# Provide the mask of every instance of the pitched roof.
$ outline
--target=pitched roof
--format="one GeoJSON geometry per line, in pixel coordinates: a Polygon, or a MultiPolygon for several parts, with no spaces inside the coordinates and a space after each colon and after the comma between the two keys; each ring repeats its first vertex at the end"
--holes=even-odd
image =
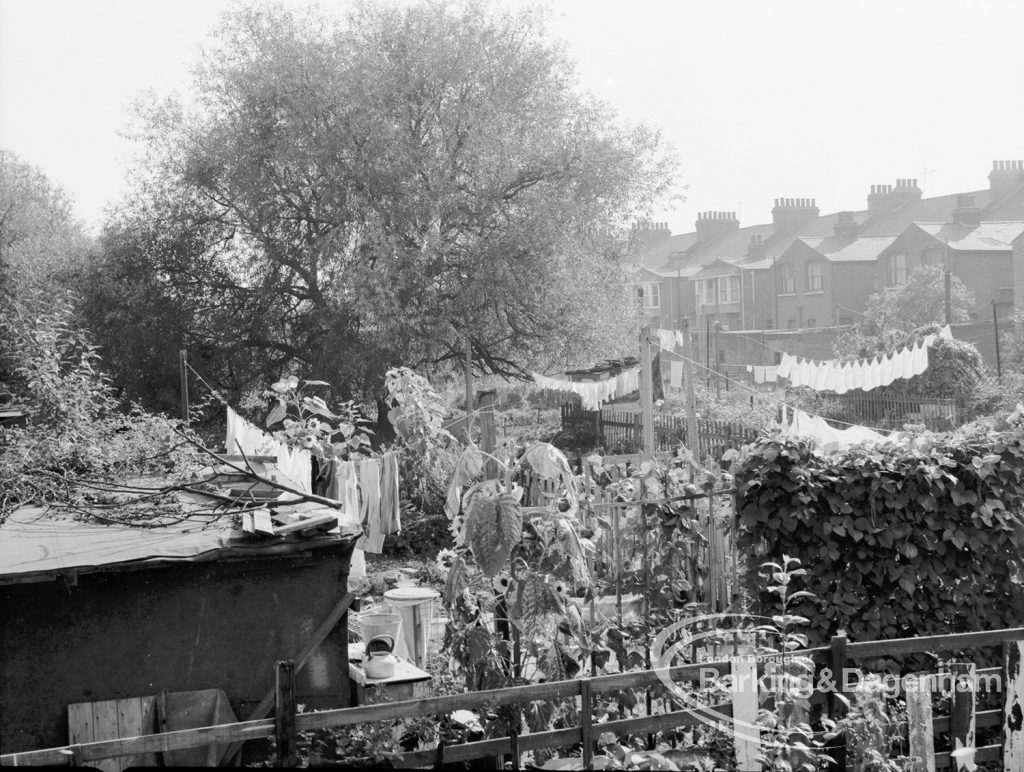
{"type": "Polygon", "coordinates": [[[873,261],[889,246],[896,240],[896,236],[872,237],[861,237],[854,240],[845,240],[831,236],[823,238],[800,238],[799,241],[832,262],[846,262],[873,261]]]}
{"type": "Polygon", "coordinates": [[[978,226],[966,226],[952,223],[918,222],[914,224],[940,241],[948,241],[950,248],[959,251],[1012,251],[1012,244],[1024,231],[1024,220],[1018,221],[982,221],[978,226]]]}

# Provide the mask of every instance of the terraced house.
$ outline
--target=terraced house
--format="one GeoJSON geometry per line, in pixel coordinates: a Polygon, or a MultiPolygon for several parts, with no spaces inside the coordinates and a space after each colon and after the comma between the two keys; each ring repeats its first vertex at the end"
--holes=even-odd
{"type": "Polygon", "coordinates": [[[1008,310],[1024,291],[1024,161],[994,161],[985,189],[925,199],[915,179],[905,178],[870,186],[865,209],[822,214],[814,198],[776,198],[771,223],[742,226],[733,212],[701,212],[692,233],[672,235],[664,223],[639,225],[636,278],[650,325],[678,329],[685,318],[697,329],[766,331],[773,330],[803,330],[852,324],[863,312],[871,293],[903,283],[916,265],[947,265],[977,297],[975,315],[983,317],[993,304],[1008,310]]]}

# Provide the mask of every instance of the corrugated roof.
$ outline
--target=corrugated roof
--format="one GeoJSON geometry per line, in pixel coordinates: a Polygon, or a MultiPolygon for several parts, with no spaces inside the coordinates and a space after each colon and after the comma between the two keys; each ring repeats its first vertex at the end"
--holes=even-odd
{"type": "Polygon", "coordinates": [[[874,261],[888,247],[896,240],[896,236],[874,237],[861,237],[855,240],[849,240],[839,239],[833,236],[824,238],[800,238],[799,240],[831,262],[845,262],[874,261]]]}
{"type": "Polygon", "coordinates": [[[959,251],[1012,251],[1013,242],[1024,233],[1024,220],[1018,221],[983,221],[977,226],[966,226],[957,224],[940,222],[917,222],[913,224],[941,241],[948,241],[950,248],[959,251]]]}

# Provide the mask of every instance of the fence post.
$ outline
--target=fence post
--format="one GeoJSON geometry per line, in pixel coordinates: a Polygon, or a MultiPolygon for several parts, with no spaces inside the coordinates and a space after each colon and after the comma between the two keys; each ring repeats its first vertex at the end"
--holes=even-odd
{"type": "Polygon", "coordinates": [[[296,749],[295,745],[296,729],[295,725],[296,707],[295,682],[295,662],[291,660],[276,662],[276,697],[275,718],[276,764],[283,767],[294,767],[296,763],[296,749]]]}
{"type": "MultiPolygon", "coordinates": [[[[951,668],[953,683],[950,724],[950,733],[951,745],[954,752],[961,748],[975,748],[975,692],[976,684],[974,663],[952,663],[951,668]]],[[[957,771],[973,769],[972,759],[953,757],[952,768],[957,771]]]]}
{"type": "Polygon", "coordinates": [[[593,727],[593,700],[592,685],[589,679],[583,678],[580,682],[581,706],[582,760],[584,769],[590,769],[593,759],[594,744],[593,727]]]}
{"type": "Polygon", "coordinates": [[[916,688],[908,688],[906,695],[909,736],[909,756],[917,758],[912,763],[911,772],[935,772],[936,768],[934,745],[933,714],[932,709],[932,678],[930,674],[922,673],[917,677],[916,688]]]}
{"type": "MultiPolygon", "coordinates": [[[[832,671],[832,680],[835,685],[835,691],[828,694],[828,704],[829,718],[837,721],[846,711],[845,706],[841,700],[837,698],[837,693],[842,694],[845,684],[845,676],[844,671],[847,665],[847,637],[845,631],[839,630],[836,635],[831,638],[829,664],[832,671]]],[[[832,772],[841,772],[846,769],[846,738],[844,733],[830,740],[827,748],[828,754],[833,760],[829,767],[832,772]]]]}
{"type": "Polygon", "coordinates": [[[1003,770],[1024,770],[1024,641],[1005,642],[1003,649],[1004,704],[1003,737],[1003,770]]]}
{"type": "Polygon", "coordinates": [[[732,664],[732,673],[734,686],[732,719],[737,772],[761,772],[762,766],[760,759],[760,728],[758,724],[758,694],[757,663],[749,657],[735,658],[732,664]]]}

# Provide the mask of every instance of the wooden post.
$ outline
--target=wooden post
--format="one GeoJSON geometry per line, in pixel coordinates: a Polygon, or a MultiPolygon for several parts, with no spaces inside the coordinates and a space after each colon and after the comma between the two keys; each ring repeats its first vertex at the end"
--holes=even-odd
{"type": "Polygon", "coordinates": [[[582,755],[583,769],[590,769],[592,764],[594,749],[593,720],[593,699],[592,686],[589,679],[580,679],[581,711],[582,755]]]}
{"type": "MultiPolygon", "coordinates": [[[[829,663],[832,674],[832,680],[835,684],[835,690],[828,694],[828,703],[829,719],[839,720],[846,711],[843,702],[837,698],[836,693],[842,694],[845,683],[844,673],[847,663],[847,637],[845,631],[839,630],[830,642],[830,656],[829,663]]],[[[834,772],[844,772],[846,768],[846,742],[845,733],[832,739],[827,747],[828,755],[832,757],[833,761],[829,768],[834,772]]]]}
{"type": "MultiPolygon", "coordinates": [[[[951,668],[953,686],[950,721],[950,735],[952,751],[962,748],[975,748],[975,694],[976,684],[975,665],[971,663],[952,663],[951,668]]],[[[973,769],[973,759],[954,758],[952,768],[957,771],[973,769]]]]}
{"type": "Polygon", "coordinates": [[[644,327],[641,333],[640,346],[641,352],[640,404],[642,415],[642,451],[645,457],[653,459],[655,452],[655,441],[653,415],[653,389],[652,350],[649,327],[644,327]]]}
{"type": "Polygon", "coordinates": [[[909,736],[909,754],[914,760],[910,772],[935,772],[936,766],[934,744],[932,701],[932,675],[927,673],[918,674],[916,688],[908,688],[906,695],[909,736]]]}
{"type": "MultiPolygon", "coordinates": [[[[494,455],[496,450],[495,395],[493,389],[477,392],[478,418],[480,419],[481,435],[480,447],[484,452],[494,455]]],[[[492,459],[485,457],[484,470],[485,479],[497,479],[499,475],[498,464],[492,459]]]]}
{"type": "Polygon", "coordinates": [[[1024,770],[1024,641],[1018,640],[1004,643],[1003,650],[1004,708],[1003,733],[1003,770],[1024,770]]]}
{"type": "Polygon", "coordinates": [[[757,663],[751,659],[744,657],[732,661],[732,677],[734,681],[732,723],[737,772],[761,772],[762,766],[760,760],[760,728],[758,724],[758,692],[757,663]]]}
{"type": "MultiPolygon", "coordinates": [[[[186,428],[190,426],[189,405],[188,380],[187,373],[187,350],[182,348],[179,352],[180,386],[182,419],[186,428]]],[[[230,453],[232,449],[228,449],[230,453]]]]}
{"type": "Polygon", "coordinates": [[[694,462],[698,461],[699,443],[694,384],[694,370],[693,349],[688,318],[683,324],[684,350],[684,366],[687,430],[687,439],[686,446],[693,456],[694,462]]]}
{"type": "Polygon", "coordinates": [[[994,330],[995,350],[997,369],[997,378],[1001,378],[1001,367],[1000,344],[998,322],[996,302],[993,298],[992,302],[993,320],[994,330]]]}
{"type": "Polygon", "coordinates": [[[276,764],[281,767],[295,767],[297,758],[295,741],[296,735],[295,719],[296,713],[295,672],[295,662],[291,660],[277,662],[275,725],[276,749],[276,764]]]}

